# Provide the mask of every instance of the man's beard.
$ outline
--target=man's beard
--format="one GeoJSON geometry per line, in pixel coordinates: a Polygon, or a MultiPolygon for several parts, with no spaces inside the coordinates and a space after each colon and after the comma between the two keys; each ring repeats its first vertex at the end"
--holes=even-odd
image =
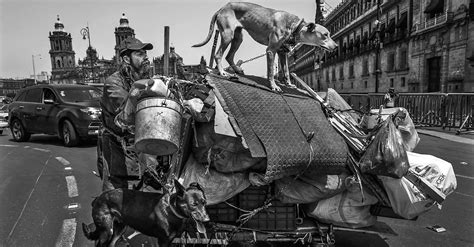
{"type": "Polygon", "coordinates": [[[144,79],[150,78],[150,71],[151,67],[149,62],[145,62],[136,67],[133,63],[131,66],[133,69],[133,76],[135,80],[144,79]]]}

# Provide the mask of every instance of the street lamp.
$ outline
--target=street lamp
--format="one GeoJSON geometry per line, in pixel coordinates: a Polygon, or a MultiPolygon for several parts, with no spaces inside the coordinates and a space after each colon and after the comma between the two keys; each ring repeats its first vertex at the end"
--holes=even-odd
{"type": "MultiPolygon", "coordinates": [[[[93,70],[93,64],[92,55],[92,50],[90,36],[90,31],[88,25],[87,23],[87,25],[84,29],[83,27],[80,32],[83,37],[84,41],[86,39],[88,39],[89,45],[88,50],[90,50],[91,51],[90,58],[90,62],[91,76],[92,82],[93,80],[94,73],[93,70]]],[[[87,56],[87,51],[86,54],[87,56]]]]}
{"type": "Polygon", "coordinates": [[[32,62],[33,68],[34,82],[35,86],[37,83],[36,74],[35,67],[35,63],[34,58],[38,56],[39,56],[41,60],[41,54],[36,54],[38,55],[32,55],[32,62]]]}
{"type": "Polygon", "coordinates": [[[379,63],[380,57],[380,51],[383,44],[381,41],[380,28],[380,26],[381,10],[380,6],[381,4],[380,0],[377,0],[377,18],[374,24],[376,25],[376,39],[375,60],[375,93],[379,93],[379,79],[380,67],[379,63]]]}

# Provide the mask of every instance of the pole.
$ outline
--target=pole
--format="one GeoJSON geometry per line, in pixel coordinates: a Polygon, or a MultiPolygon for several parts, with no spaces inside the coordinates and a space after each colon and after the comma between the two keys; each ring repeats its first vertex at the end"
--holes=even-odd
{"type": "Polygon", "coordinates": [[[380,8],[380,0],[377,0],[377,22],[378,22],[376,27],[377,41],[375,53],[375,93],[378,93],[379,91],[379,71],[380,73],[379,62],[380,58],[379,57],[382,44],[380,37],[380,20],[379,20],[381,15],[380,14],[381,9],[380,8]]]}
{"type": "Polygon", "coordinates": [[[32,55],[32,63],[33,67],[34,81],[35,86],[37,83],[36,74],[35,70],[34,55],[32,55]]]}
{"type": "Polygon", "coordinates": [[[87,22],[87,32],[89,47],[91,56],[90,57],[91,74],[92,83],[93,82],[95,82],[94,77],[94,71],[92,55],[92,51],[90,35],[90,30],[87,22]]]}
{"type": "Polygon", "coordinates": [[[169,72],[168,70],[169,68],[169,29],[170,31],[169,26],[165,26],[164,29],[164,47],[163,66],[163,74],[164,76],[168,76],[169,72]]]}

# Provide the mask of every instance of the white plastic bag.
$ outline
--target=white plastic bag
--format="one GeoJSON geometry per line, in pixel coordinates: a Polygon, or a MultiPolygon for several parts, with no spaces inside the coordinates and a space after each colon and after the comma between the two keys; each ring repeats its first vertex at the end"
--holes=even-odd
{"type": "Polygon", "coordinates": [[[309,204],[306,210],[307,214],[311,217],[314,217],[322,222],[329,223],[339,226],[354,228],[358,228],[370,226],[375,224],[377,220],[376,216],[370,214],[370,207],[378,202],[377,198],[370,194],[364,189],[364,200],[362,200],[362,195],[359,189],[353,192],[347,190],[330,198],[322,200],[316,203],[309,204]]]}
{"type": "MultiPolygon", "coordinates": [[[[399,215],[407,219],[412,219],[430,210],[435,203],[435,201],[424,194],[408,180],[406,178],[396,179],[383,176],[379,176],[387,193],[393,210],[399,215]]],[[[457,186],[456,178],[451,163],[431,155],[420,154],[411,152],[407,152],[408,158],[410,165],[410,170],[424,178],[443,193],[447,196],[453,192],[457,186]]]]}

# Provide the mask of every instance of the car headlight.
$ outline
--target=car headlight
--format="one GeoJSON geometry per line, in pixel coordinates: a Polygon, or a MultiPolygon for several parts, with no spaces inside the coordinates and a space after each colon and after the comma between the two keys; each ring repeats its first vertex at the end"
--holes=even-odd
{"type": "Polygon", "coordinates": [[[96,119],[100,117],[101,113],[101,109],[99,108],[91,107],[87,107],[89,108],[84,108],[80,109],[80,110],[88,115],[93,119],[96,119]]]}

